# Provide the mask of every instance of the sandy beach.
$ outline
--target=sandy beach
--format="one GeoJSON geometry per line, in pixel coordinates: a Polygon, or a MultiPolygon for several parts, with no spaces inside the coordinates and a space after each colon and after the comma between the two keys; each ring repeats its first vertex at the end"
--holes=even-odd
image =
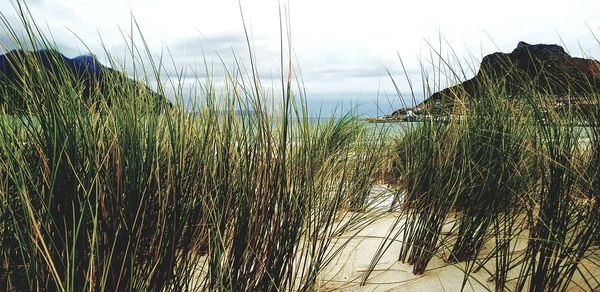
{"type": "MultiPolygon", "coordinates": [[[[402,225],[404,219],[397,219],[402,215],[398,212],[387,212],[357,233],[351,232],[339,237],[334,249],[341,247],[341,251],[323,271],[320,278],[320,290],[325,291],[461,291],[462,284],[464,279],[464,263],[448,263],[446,259],[450,251],[448,247],[442,247],[441,251],[431,260],[424,274],[415,276],[412,272],[412,266],[398,261],[402,239],[401,234],[393,240],[376,265],[364,285],[360,285],[364,276],[384,239],[390,234],[390,229],[396,225],[391,234],[396,234],[402,225]]],[[[463,291],[492,291],[496,288],[491,277],[493,270],[493,261],[489,261],[484,268],[470,275],[463,291]]],[[[585,275],[576,273],[568,291],[587,291],[577,284],[584,282],[583,276],[587,279],[600,277],[600,268],[590,261],[583,261],[580,265],[585,275]]],[[[514,255],[521,254],[527,247],[526,232],[523,232],[521,237],[513,243],[514,255]]],[[[480,258],[484,258],[493,248],[493,244],[489,241],[482,249],[480,258]]],[[[512,279],[509,284],[515,284],[520,269],[516,268],[511,271],[512,279]]],[[[451,222],[442,229],[443,234],[448,234],[452,227],[451,222]]],[[[375,192],[385,192],[385,187],[377,186],[375,192]]],[[[382,201],[389,203],[391,199],[382,201]]],[[[380,204],[380,209],[386,205],[380,204]]]]}

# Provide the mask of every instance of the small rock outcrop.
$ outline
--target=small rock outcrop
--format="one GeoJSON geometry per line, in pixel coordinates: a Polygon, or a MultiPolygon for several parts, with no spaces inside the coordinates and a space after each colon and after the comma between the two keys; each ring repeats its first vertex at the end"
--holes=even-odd
{"type": "MultiPolygon", "coordinates": [[[[479,71],[473,78],[435,93],[411,111],[417,112],[432,103],[451,102],[457,97],[479,98],[483,95],[489,93],[490,87],[494,87],[497,91],[508,97],[517,97],[533,92],[538,92],[559,99],[566,97],[573,97],[582,96],[593,93],[600,93],[600,62],[590,59],[571,57],[561,46],[552,44],[537,44],[533,45],[520,41],[516,48],[510,53],[497,52],[486,56],[482,59],[479,71]]],[[[399,109],[387,117],[393,119],[399,119],[408,109],[399,109]]]]}

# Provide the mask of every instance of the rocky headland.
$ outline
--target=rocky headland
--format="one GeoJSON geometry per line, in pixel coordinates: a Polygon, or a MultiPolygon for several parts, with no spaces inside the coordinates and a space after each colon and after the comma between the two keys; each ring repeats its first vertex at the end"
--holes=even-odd
{"type": "Polygon", "coordinates": [[[17,50],[8,51],[0,56],[0,108],[5,107],[6,112],[18,112],[24,109],[26,101],[22,99],[24,89],[42,94],[43,86],[50,86],[59,87],[68,82],[81,91],[80,95],[85,102],[92,104],[100,98],[109,98],[120,91],[124,94],[130,94],[133,88],[137,93],[135,98],[151,98],[157,100],[157,106],[162,103],[172,106],[170,102],[161,95],[155,92],[140,81],[134,80],[124,73],[103,65],[93,55],[84,55],[72,58],[68,58],[57,51],[44,49],[35,51],[17,50]]]}
{"type": "Polygon", "coordinates": [[[592,94],[600,93],[600,62],[590,59],[571,57],[561,46],[552,44],[537,44],[533,45],[520,41],[516,48],[510,53],[497,52],[486,56],[482,59],[479,70],[473,78],[435,93],[414,108],[402,108],[382,118],[372,120],[380,122],[405,121],[415,121],[430,115],[443,115],[456,99],[475,98],[481,98],[493,91],[509,98],[521,98],[528,94],[539,93],[550,98],[556,104],[574,103],[581,107],[594,107],[588,100],[580,100],[581,97],[588,96],[592,94]]]}

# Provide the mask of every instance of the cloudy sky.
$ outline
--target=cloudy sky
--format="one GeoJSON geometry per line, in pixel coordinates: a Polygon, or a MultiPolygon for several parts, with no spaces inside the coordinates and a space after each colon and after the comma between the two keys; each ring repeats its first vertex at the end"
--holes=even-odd
{"type": "MultiPolygon", "coordinates": [[[[205,1],[112,0],[94,1],[72,0],[33,0],[26,1],[36,21],[50,30],[57,45],[64,54],[71,57],[88,52],[78,39],[82,39],[89,48],[102,59],[101,39],[112,55],[123,56],[127,54],[123,33],[129,34],[131,30],[131,15],[135,17],[153,54],[157,56],[169,49],[178,68],[202,69],[204,61],[217,63],[219,55],[227,64],[232,62],[233,51],[239,56],[247,55],[241,12],[242,11],[256,53],[261,74],[267,80],[279,73],[279,6],[288,8],[293,50],[303,77],[309,100],[322,102],[330,106],[336,103],[357,103],[372,115],[375,104],[379,104],[383,113],[398,106],[399,102],[394,96],[394,88],[386,70],[390,71],[404,92],[410,91],[399,60],[401,56],[417,92],[421,92],[421,66],[425,66],[426,73],[431,73],[431,58],[441,49],[441,56],[455,55],[464,64],[475,64],[473,68],[465,67],[468,71],[477,70],[476,65],[482,56],[497,51],[510,52],[520,40],[530,43],[563,43],[573,56],[590,55],[600,59],[600,45],[595,41],[592,32],[600,36],[600,0],[494,0],[419,0],[402,1],[394,0],[221,0],[205,1]],[[386,104],[390,98],[393,105],[386,104]]],[[[12,24],[17,25],[13,0],[0,0],[0,10],[12,24]]],[[[10,47],[5,34],[2,30],[0,40],[10,47]]],[[[167,75],[174,71],[167,68],[167,75]]]]}

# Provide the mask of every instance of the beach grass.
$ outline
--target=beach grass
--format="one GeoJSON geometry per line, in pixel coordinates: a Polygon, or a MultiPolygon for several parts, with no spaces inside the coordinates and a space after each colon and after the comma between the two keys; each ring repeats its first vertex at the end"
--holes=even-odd
{"type": "MultiPolygon", "coordinates": [[[[431,263],[439,258],[462,271],[462,284],[447,289],[465,289],[477,281],[483,288],[482,271],[497,291],[541,291],[594,290],[600,287],[596,271],[600,264],[600,134],[598,109],[569,107],[558,110],[547,105],[552,92],[537,92],[526,87],[518,98],[509,95],[496,80],[483,78],[483,93],[477,100],[456,91],[449,106],[424,120],[407,126],[392,139],[387,127],[371,127],[351,113],[340,113],[339,118],[310,119],[301,82],[291,56],[292,49],[288,26],[281,24],[280,84],[265,86],[247,33],[248,65],[238,55],[234,66],[192,68],[204,72],[191,82],[180,77],[164,78],[166,59],[153,57],[138,27],[127,40],[129,55],[124,58],[105,53],[111,67],[123,71],[132,70],[134,82],[126,82],[119,72],[103,72],[105,87],[91,89],[60,62],[60,54],[49,54],[57,68],[51,72],[44,69],[42,60],[31,57],[10,64],[20,72],[18,84],[0,78],[0,290],[115,291],[127,290],[258,291],[288,290],[311,291],[328,288],[322,272],[339,262],[347,247],[366,240],[357,235],[380,219],[395,216],[367,268],[362,270],[361,284],[367,284],[375,268],[394,243],[401,243],[393,260],[411,265],[414,275],[427,275],[431,263]],[[389,197],[373,195],[373,187],[384,182],[390,186],[391,203],[381,205],[389,197]],[[146,84],[156,84],[155,94],[146,84]],[[168,95],[169,102],[156,97],[168,95]]],[[[22,23],[15,24],[2,14],[2,28],[12,39],[11,48],[57,52],[52,40],[31,16],[25,3],[17,1],[14,8],[22,23]]],[[[443,58],[441,52],[431,49],[432,81],[423,65],[423,92],[439,91],[445,75],[450,84],[467,77],[474,66],[443,58]]],[[[599,95],[591,94],[579,98],[590,104],[600,104],[599,95]]],[[[516,73],[522,84],[535,83],[516,73]]]]}
{"type": "MultiPolygon", "coordinates": [[[[435,257],[444,258],[464,272],[463,290],[472,281],[480,281],[476,273],[485,270],[498,291],[565,291],[571,289],[593,290],[598,288],[598,281],[590,270],[600,264],[594,255],[598,249],[597,231],[598,219],[597,175],[598,115],[595,109],[583,109],[574,105],[559,109],[549,106],[553,91],[540,92],[528,87],[519,89],[523,92],[517,99],[504,91],[502,80],[485,78],[496,75],[483,72],[480,87],[485,89],[475,99],[462,92],[455,92],[444,119],[433,116],[407,129],[402,137],[396,140],[395,184],[398,192],[402,194],[402,212],[397,221],[399,226],[383,242],[402,241],[399,260],[411,264],[415,274],[426,273],[428,263],[435,257]],[[517,248],[525,239],[525,248],[517,248]],[[485,245],[486,253],[480,252],[485,245]],[[448,230],[441,232],[446,225],[448,230]]],[[[536,80],[530,80],[522,74],[509,75],[516,69],[507,63],[507,78],[520,78],[520,84],[535,84],[536,80]]],[[[598,95],[577,96],[579,103],[598,104],[598,95]]],[[[363,280],[364,284],[386,245],[382,244],[363,280]]],[[[461,66],[457,70],[434,68],[439,71],[451,71],[453,77],[466,75],[461,66]]],[[[438,63],[451,67],[452,60],[443,60],[438,63]]]]}
{"type": "MultiPolygon", "coordinates": [[[[41,60],[30,58],[10,64],[20,71],[20,89],[14,84],[3,84],[0,130],[0,290],[116,291],[131,290],[199,290],[269,291],[290,289],[308,291],[318,288],[319,273],[336,253],[333,236],[361,228],[370,217],[363,212],[368,206],[369,193],[381,165],[384,131],[367,130],[366,125],[351,114],[315,122],[309,118],[301,87],[297,88],[291,59],[282,55],[281,83],[277,89],[263,86],[250,48],[251,72],[244,76],[242,67],[222,67],[223,77],[220,81],[207,70],[208,78],[195,80],[193,95],[194,105],[185,108],[181,80],[175,80],[171,106],[137,84],[122,82],[120,75],[102,72],[108,89],[86,92],[84,82],[60,64],[54,75],[44,70],[41,60]]],[[[53,43],[31,17],[25,4],[16,2],[21,24],[10,23],[3,16],[4,28],[18,49],[54,49],[53,43]]],[[[119,63],[115,57],[107,54],[113,68],[145,68],[146,74],[134,77],[139,82],[153,80],[161,84],[162,60],[154,60],[143,40],[128,42],[131,64],[119,63]]]]}

